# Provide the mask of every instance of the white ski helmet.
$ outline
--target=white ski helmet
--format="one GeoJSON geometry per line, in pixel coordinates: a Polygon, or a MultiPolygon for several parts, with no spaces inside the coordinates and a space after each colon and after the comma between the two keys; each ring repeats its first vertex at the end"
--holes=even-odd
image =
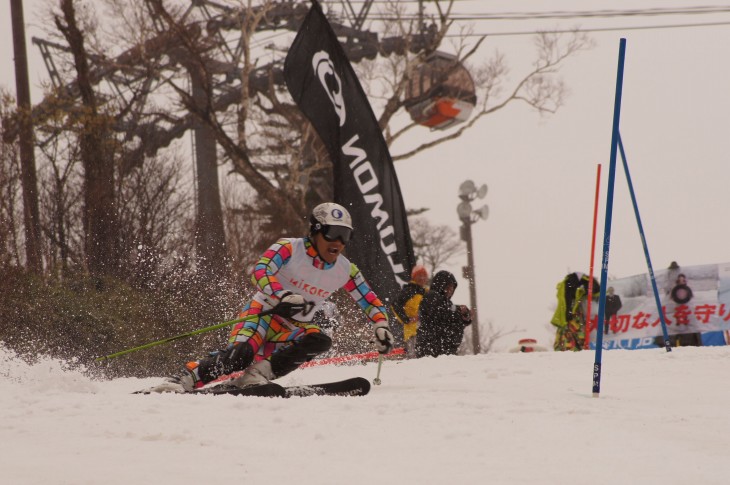
{"type": "Polygon", "coordinates": [[[313,209],[310,220],[311,225],[310,229],[312,236],[316,233],[322,233],[327,240],[333,241],[340,238],[343,243],[347,243],[351,237],[353,229],[351,217],[348,211],[342,206],[335,203],[328,202],[320,204],[313,209]]]}

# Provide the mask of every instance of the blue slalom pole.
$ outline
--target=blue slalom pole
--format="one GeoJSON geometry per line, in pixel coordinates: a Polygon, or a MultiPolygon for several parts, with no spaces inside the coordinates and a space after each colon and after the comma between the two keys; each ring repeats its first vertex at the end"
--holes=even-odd
{"type": "Polygon", "coordinates": [[[619,132],[618,142],[624,169],[627,179],[628,185],[640,234],[651,282],[663,332],[665,347],[667,352],[671,352],[671,346],[668,333],[667,326],[659,295],[647,243],[640,216],[637,202],[632,182],[629,171],[628,164],[621,137],[619,132]]]}
{"type": "Polygon", "coordinates": [[[614,191],[617,153],[618,149],[621,102],[626,44],[626,39],[621,37],[620,42],[616,85],[613,122],[607,194],[603,248],[598,316],[595,356],[593,372],[593,396],[598,397],[600,393],[601,362],[603,343],[603,333],[605,314],[606,290],[608,275],[608,267],[614,191]]]}

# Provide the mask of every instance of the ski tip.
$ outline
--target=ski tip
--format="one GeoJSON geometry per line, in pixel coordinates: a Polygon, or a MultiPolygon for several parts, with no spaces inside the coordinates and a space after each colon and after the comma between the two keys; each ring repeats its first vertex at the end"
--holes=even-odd
{"type": "Polygon", "coordinates": [[[353,382],[361,386],[364,391],[364,394],[368,394],[366,393],[369,392],[371,388],[371,384],[369,380],[365,378],[361,377],[355,377],[354,379],[353,377],[353,382]]]}
{"type": "Polygon", "coordinates": [[[370,384],[367,379],[360,377],[356,377],[340,381],[306,385],[290,386],[285,388],[286,393],[286,397],[332,396],[348,396],[353,397],[366,395],[370,390],[370,384]]]}

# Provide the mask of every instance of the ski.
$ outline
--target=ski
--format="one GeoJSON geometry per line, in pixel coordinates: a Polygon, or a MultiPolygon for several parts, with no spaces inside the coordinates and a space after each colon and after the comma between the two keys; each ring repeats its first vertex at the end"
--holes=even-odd
{"type": "Polygon", "coordinates": [[[370,390],[370,383],[367,379],[360,377],[356,377],[340,381],[308,385],[301,385],[284,387],[285,397],[332,396],[363,396],[368,394],[370,390]]]}
{"type": "Polygon", "coordinates": [[[192,391],[192,394],[232,395],[239,396],[266,397],[287,397],[284,386],[274,383],[267,383],[258,385],[242,388],[227,384],[222,384],[214,387],[192,391]]]}
{"type": "Polygon", "coordinates": [[[369,381],[361,377],[356,377],[341,381],[304,385],[284,386],[274,383],[270,383],[244,388],[239,388],[226,383],[210,388],[192,392],[198,394],[229,395],[263,397],[281,397],[285,398],[298,397],[323,396],[363,396],[369,393],[370,387],[369,381]]]}
{"type": "Polygon", "coordinates": [[[188,391],[182,391],[178,387],[167,386],[165,382],[163,384],[142,390],[133,392],[133,394],[146,394],[144,395],[165,393],[186,394],[221,395],[234,395],[264,397],[286,397],[284,387],[275,383],[269,383],[242,388],[233,385],[228,383],[223,383],[210,387],[188,391]]]}
{"type": "MultiPolygon", "coordinates": [[[[273,382],[244,388],[237,387],[227,383],[223,383],[212,387],[181,393],[182,394],[221,395],[226,395],[260,397],[278,397],[285,398],[319,396],[366,396],[370,390],[370,383],[366,378],[356,377],[339,381],[305,385],[283,386],[273,382]]],[[[146,394],[164,392],[173,392],[161,390],[153,391],[149,389],[135,392],[141,394],[146,394]]]]}

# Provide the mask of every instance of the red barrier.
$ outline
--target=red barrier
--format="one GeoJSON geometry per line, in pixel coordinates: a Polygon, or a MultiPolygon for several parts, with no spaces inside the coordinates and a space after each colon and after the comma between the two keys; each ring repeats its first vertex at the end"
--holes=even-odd
{"type": "MultiPolygon", "coordinates": [[[[305,363],[300,367],[306,367],[335,364],[340,364],[353,361],[360,361],[377,359],[380,354],[376,351],[358,354],[354,354],[313,360],[305,363]]],[[[405,350],[402,348],[395,348],[386,357],[405,354],[405,350]]]]}
{"type": "MultiPolygon", "coordinates": [[[[380,354],[376,351],[366,353],[354,354],[313,360],[302,364],[301,367],[307,367],[327,365],[333,365],[342,364],[347,362],[372,360],[377,359],[380,354]]],[[[211,384],[234,378],[242,375],[244,371],[239,371],[227,375],[221,376],[207,384],[211,384]]],[[[388,358],[405,354],[404,348],[396,348],[384,357],[388,358]]]]}

